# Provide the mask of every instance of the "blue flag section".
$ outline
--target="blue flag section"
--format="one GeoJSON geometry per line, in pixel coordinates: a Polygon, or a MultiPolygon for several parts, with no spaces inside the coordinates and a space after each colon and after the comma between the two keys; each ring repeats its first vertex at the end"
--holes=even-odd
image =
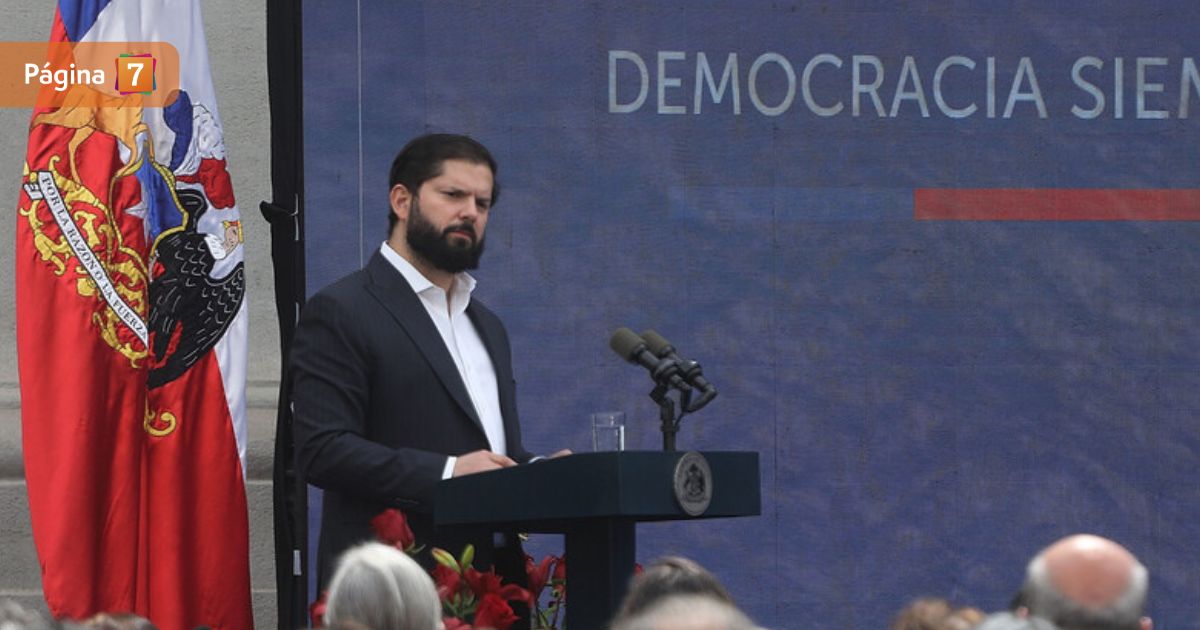
{"type": "Polygon", "coordinates": [[[763,516],[756,518],[639,526],[639,561],[671,553],[693,557],[716,572],[758,623],[775,628],[878,628],[917,595],[942,596],[989,610],[1004,608],[1019,585],[1027,558],[1060,536],[1085,531],[1120,540],[1151,572],[1150,612],[1162,628],[1191,627],[1200,616],[1200,484],[1200,247],[1200,4],[1192,2],[996,3],[580,2],[428,3],[363,0],[356,9],[325,2],[304,3],[305,176],[308,292],[360,267],[387,235],[387,168],[404,142],[429,130],[470,133],[497,155],[504,192],[491,214],[477,294],[505,320],[512,338],[525,445],[534,451],[590,448],[590,412],[626,410],[628,448],[660,448],[649,378],[605,347],[616,327],[655,328],[703,368],[722,396],[683,423],[680,449],[759,451],[762,464],[763,516]]]}

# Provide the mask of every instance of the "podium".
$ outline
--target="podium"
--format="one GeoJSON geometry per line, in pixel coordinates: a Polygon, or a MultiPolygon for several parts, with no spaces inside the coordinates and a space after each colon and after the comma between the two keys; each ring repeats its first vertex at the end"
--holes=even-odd
{"type": "Polygon", "coordinates": [[[758,452],[698,452],[623,451],[617,452],[585,453],[441,481],[436,489],[434,520],[437,527],[466,526],[543,533],[564,533],[568,572],[567,627],[571,630],[604,630],[619,605],[635,566],[635,525],[639,522],[701,519],[759,515],[761,511],[758,452]]]}

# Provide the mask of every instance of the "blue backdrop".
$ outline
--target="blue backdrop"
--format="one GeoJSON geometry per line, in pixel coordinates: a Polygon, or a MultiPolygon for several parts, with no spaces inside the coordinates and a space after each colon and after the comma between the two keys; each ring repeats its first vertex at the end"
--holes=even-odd
{"type": "Polygon", "coordinates": [[[1195,627],[1200,614],[1200,492],[1196,483],[1200,397],[1200,224],[1188,221],[1006,221],[1002,204],[988,221],[916,220],[913,191],[926,188],[1199,189],[1200,5],[1194,2],[576,2],[304,2],[305,207],[309,293],[360,266],[386,236],[387,168],[402,143],[424,131],[468,132],[497,154],[504,191],[492,214],[477,294],[502,316],[511,332],[527,447],[590,449],[589,412],[620,409],[630,414],[630,447],[658,449],[657,422],[645,372],[620,361],[605,345],[615,327],[655,328],[703,366],[723,394],[683,426],[682,448],[760,451],[764,502],[761,518],[639,527],[639,559],[671,553],[690,555],[716,571],[759,623],[776,628],[879,628],[911,597],[936,594],[992,610],[1007,604],[1032,553],[1062,535],[1088,530],[1130,546],[1152,571],[1151,611],[1162,628],[1195,627]]]}

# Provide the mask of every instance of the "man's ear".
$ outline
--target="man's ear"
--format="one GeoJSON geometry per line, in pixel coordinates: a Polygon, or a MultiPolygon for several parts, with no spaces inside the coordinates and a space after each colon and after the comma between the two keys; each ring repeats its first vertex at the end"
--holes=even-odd
{"type": "Polygon", "coordinates": [[[392,213],[398,218],[400,222],[407,222],[409,211],[411,207],[412,195],[403,184],[396,184],[390,191],[389,196],[392,213]]]}

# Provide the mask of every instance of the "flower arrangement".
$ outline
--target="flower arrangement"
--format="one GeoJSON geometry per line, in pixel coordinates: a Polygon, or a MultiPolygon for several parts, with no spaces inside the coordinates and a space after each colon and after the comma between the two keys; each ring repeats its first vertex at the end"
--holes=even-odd
{"type": "MultiPolygon", "coordinates": [[[[468,544],[458,557],[440,548],[431,549],[431,554],[437,564],[431,573],[443,609],[445,630],[508,630],[518,618],[509,602],[521,602],[530,607],[534,630],[565,630],[565,620],[560,621],[566,598],[565,561],[562,557],[548,556],[539,563],[526,555],[526,566],[531,589],[504,583],[494,570],[478,571],[473,567],[474,547],[468,544]],[[541,605],[542,593],[550,588],[546,606],[541,605]]],[[[387,509],[372,519],[370,524],[380,542],[391,545],[413,557],[425,548],[418,545],[403,513],[395,509],[387,509]]],[[[325,592],[309,609],[314,627],[323,627],[326,596],[325,592]]]]}
{"type": "Polygon", "coordinates": [[[508,601],[530,602],[532,597],[528,590],[512,584],[503,585],[501,579],[493,570],[481,572],[473,568],[474,547],[468,544],[459,558],[444,550],[435,547],[431,552],[437,564],[433,572],[433,579],[445,613],[444,621],[447,630],[468,630],[476,628],[493,628],[497,630],[507,630],[518,619],[508,601]]]}
{"type": "Polygon", "coordinates": [[[530,556],[526,555],[526,572],[528,576],[532,602],[531,607],[533,630],[565,630],[565,618],[561,617],[566,601],[566,569],[565,556],[546,556],[539,564],[530,556]],[[548,586],[550,590],[546,605],[541,606],[542,596],[548,586]]]}

